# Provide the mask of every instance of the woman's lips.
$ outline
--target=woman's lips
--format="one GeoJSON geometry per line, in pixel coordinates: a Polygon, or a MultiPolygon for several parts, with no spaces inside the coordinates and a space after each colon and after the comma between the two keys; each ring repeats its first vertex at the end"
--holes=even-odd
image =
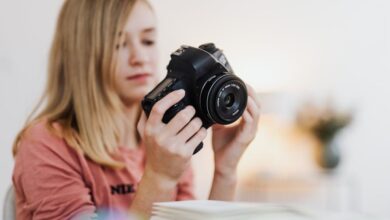
{"type": "Polygon", "coordinates": [[[152,74],[145,73],[141,73],[139,74],[135,74],[127,77],[126,79],[132,81],[146,81],[151,75],[152,74]]]}

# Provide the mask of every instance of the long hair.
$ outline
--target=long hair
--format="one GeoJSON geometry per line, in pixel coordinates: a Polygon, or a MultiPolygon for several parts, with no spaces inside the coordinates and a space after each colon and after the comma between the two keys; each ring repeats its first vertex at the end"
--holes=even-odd
{"type": "Polygon", "coordinates": [[[27,129],[38,121],[45,120],[50,130],[55,131],[52,125],[55,121],[61,125],[61,136],[70,146],[83,153],[96,163],[112,167],[122,167],[121,163],[114,159],[112,155],[115,151],[118,144],[120,133],[120,117],[122,110],[122,104],[119,97],[115,91],[114,79],[116,54],[115,52],[119,34],[123,28],[136,0],[66,0],[59,15],[50,53],[48,67],[48,77],[45,91],[39,103],[28,119],[25,126],[16,137],[13,148],[13,155],[17,154],[19,143],[27,129]],[[42,109],[36,115],[37,109],[42,109]]]}

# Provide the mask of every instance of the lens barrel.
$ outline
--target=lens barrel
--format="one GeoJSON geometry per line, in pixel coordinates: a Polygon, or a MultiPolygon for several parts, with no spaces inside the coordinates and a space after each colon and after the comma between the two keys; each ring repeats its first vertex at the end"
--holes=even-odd
{"type": "Polygon", "coordinates": [[[201,107],[203,111],[207,113],[208,118],[212,121],[216,123],[223,124],[229,124],[237,120],[243,113],[246,107],[247,101],[247,92],[245,84],[242,80],[235,76],[230,74],[223,74],[212,78],[205,83],[202,89],[199,102],[201,107]]]}

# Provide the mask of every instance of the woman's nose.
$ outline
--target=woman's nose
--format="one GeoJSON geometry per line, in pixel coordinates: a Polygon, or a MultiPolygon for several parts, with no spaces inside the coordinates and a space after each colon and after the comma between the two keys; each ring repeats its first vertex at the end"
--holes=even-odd
{"type": "Polygon", "coordinates": [[[131,48],[129,59],[129,65],[134,66],[144,65],[148,60],[149,59],[147,54],[145,50],[145,49],[141,48],[143,47],[139,45],[136,45],[131,48]]]}

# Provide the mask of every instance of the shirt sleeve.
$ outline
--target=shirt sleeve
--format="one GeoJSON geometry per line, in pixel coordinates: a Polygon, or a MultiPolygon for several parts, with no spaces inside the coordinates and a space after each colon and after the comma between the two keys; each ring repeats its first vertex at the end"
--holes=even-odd
{"type": "Polygon", "coordinates": [[[194,192],[194,181],[193,170],[191,166],[190,166],[183,175],[180,180],[178,186],[178,191],[176,199],[177,201],[188,200],[193,200],[195,199],[194,192]]]}
{"type": "Polygon", "coordinates": [[[80,165],[80,163],[77,159],[77,152],[66,145],[63,140],[49,135],[48,132],[37,131],[30,134],[20,142],[18,152],[15,158],[15,164],[13,176],[13,180],[16,196],[16,206],[18,219],[32,219],[36,220],[45,219],[71,219],[81,215],[91,214],[95,213],[96,209],[92,200],[90,190],[83,181],[80,165]]]}

